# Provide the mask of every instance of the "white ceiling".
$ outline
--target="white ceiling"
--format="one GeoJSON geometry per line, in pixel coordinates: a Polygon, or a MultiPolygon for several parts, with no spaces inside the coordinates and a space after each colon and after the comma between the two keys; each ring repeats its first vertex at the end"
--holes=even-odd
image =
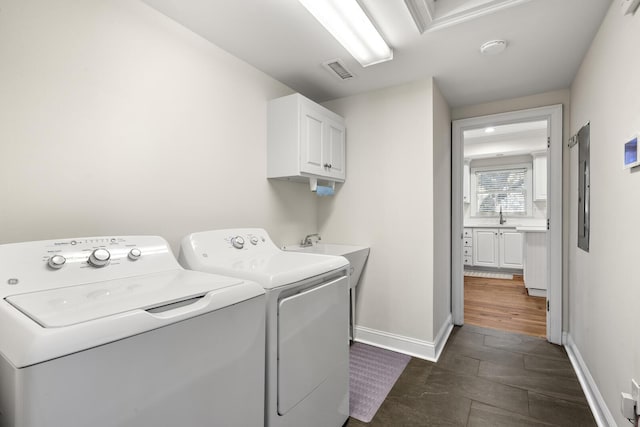
{"type": "Polygon", "coordinates": [[[469,144],[480,143],[487,139],[491,139],[510,138],[522,136],[533,136],[547,138],[547,121],[532,121],[530,122],[524,122],[495,126],[491,126],[492,132],[486,132],[487,128],[481,128],[464,131],[464,144],[469,144]]]}
{"type": "Polygon", "coordinates": [[[224,49],[306,96],[319,102],[373,90],[433,76],[451,108],[527,95],[569,87],[586,52],[612,0],[532,0],[465,22],[420,35],[403,0],[359,0],[394,50],[394,60],[365,68],[361,67],[297,0],[142,0],[148,4],[224,49]],[[345,81],[339,80],[321,66],[324,61],[340,58],[357,78],[345,81]],[[498,56],[482,56],[479,51],[480,44],[492,39],[507,39],[509,48],[498,56]]]}
{"type": "Polygon", "coordinates": [[[464,158],[471,159],[528,154],[534,152],[545,151],[547,147],[547,137],[548,133],[546,121],[534,121],[532,122],[527,122],[503,125],[493,127],[494,131],[490,133],[485,132],[485,128],[474,129],[464,132],[464,158]]]}

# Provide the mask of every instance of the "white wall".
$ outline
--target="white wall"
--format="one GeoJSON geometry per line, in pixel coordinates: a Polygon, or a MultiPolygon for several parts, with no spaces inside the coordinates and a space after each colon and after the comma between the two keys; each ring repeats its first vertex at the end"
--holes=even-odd
{"type": "Polygon", "coordinates": [[[589,254],[577,248],[577,168],[578,146],[571,149],[571,188],[569,202],[571,221],[569,245],[570,251],[570,283],[569,332],[614,417],[619,426],[629,425],[619,412],[620,392],[630,392],[630,378],[640,379],[640,288],[637,273],[639,250],[640,230],[637,226],[640,216],[640,170],[631,171],[622,169],[623,150],[622,145],[633,133],[640,131],[640,82],[637,71],[640,67],[640,14],[624,17],[619,9],[618,2],[614,2],[584,60],[571,89],[571,134],[576,133],[587,121],[591,123],[590,161],[591,165],[591,233],[589,254]]]}
{"type": "Polygon", "coordinates": [[[284,182],[269,182],[266,178],[266,100],[290,93],[290,89],[201,38],[142,3],[123,0],[102,1],[94,0],[0,0],[0,224],[0,243],[73,236],[131,234],[158,234],[166,237],[176,250],[180,237],[195,230],[240,226],[264,226],[277,241],[298,240],[305,234],[317,231],[316,200],[304,185],[284,182]]]}
{"type": "MultiPolygon", "coordinates": [[[[446,185],[449,181],[448,165],[439,165],[449,156],[447,139],[442,125],[434,130],[433,121],[435,111],[440,122],[448,120],[448,108],[434,88],[432,78],[412,83],[331,101],[323,104],[346,119],[347,135],[347,179],[334,198],[319,201],[319,230],[325,241],[367,245],[371,247],[368,263],[358,288],[357,326],[424,342],[431,342],[434,338],[434,316],[434,276],[449,290],[450,282],[444,268],[434,271],[434,244],[443,241],[448,245],[449,235],[434,235],[434,219],[450,221],[449,204],[434,209],[434,205],[450,198],[446,185]],[[443,147],[434,150],[434,133],[443,147]],[[434,96],[439,100],[434,112],[434,96]],[[435,163],[442,168],[434,170],[435,163]]],[[[438,294],[438,303],[447,306],[445,312],[450,313],[446,296],[438,294]]]]}
{"type": "MultiPolygon", "coordinates": [[[[570,89],[563,89],[534,95],[467,106],[452,109],[451,114],[452,120],[456,120],[487,115],[527,109],[559,104],[563,104],[566,110],[568,110],[570,99],[570,89]]],[[[569,120],[567,119],[568,111],[565,112],[565,116],[564,125],[569,126],[569,120]]]]}
{"type": "Polygon", "coordinates": [[[433,198],[434,219],[433,224],[433,260],[434,266],[433,289],[433,338],[436,339],[438,333],[449,320],[451,312],[451,124],[450,109],[439,89],[436,81],[433,85],[433,198]]]}

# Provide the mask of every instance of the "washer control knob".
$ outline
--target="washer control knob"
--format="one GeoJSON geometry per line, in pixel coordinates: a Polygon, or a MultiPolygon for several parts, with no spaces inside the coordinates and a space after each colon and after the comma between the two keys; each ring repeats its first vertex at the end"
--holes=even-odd
{"type": "Polygon", "coordinates": [[[140,249],[136,248],[132,248],[129,252],[128,254],[128,258],[133,261],[134,261],[138,260],[141,256],[142,254],[140,249]]]}
{"type": "Polygon", "coordinates": [[[88,262],[91,265],[95,267],[104,267],[109,263],[111,255],[109,251],[103,248],[99,248],[94,250],[89,257],[88,262]]]}
{"type": "Polygon", "coordinates": [[[259,240],[257,237],[253,236],[250,239],[251,244],[256,245],[258,244],[259,240]]]}
{"type": "Polygon", "coordinates": [[[244,237],[238,236],[231,238],[231,242],[234,248],[241,249],[244,247],[245,242],[243,238],[244,237]]]}
{"type": "Polygon", "coordinates": [[[66,262],[66,258],[64,256],[60,255],[53,255],[55,256],[50,257],[48,261],[48,266],[53,269],[59,269],[63,267],[66,262]]]}

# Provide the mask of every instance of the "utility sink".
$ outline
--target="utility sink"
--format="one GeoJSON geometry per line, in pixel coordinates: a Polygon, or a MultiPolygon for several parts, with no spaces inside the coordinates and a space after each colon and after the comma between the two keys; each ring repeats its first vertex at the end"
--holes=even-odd
{"type": "Polygon", "coordinates": [[[327,255],[343,256],[348,260],[351,266],[350,275],[351,273],[350,287],[353,288],[357,286],[362,272],[370,251],[369,247],[338,244],[315,243],[311,246],[292,245],[284,246],[283,249],[287,251],[291,251],[307,253],[313,253],[327,255]]]}

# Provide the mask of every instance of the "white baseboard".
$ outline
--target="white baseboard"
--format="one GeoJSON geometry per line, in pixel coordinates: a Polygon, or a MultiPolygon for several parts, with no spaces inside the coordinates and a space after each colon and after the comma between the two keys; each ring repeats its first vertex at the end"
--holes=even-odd
{"type": "Polygon", "coordinates": [[[528,288],[527,287],[527,291],[529,296],[540,297],[547,297],[547,290],[542,289],[528,288]]]}
{"type": "Polygon", "coordinates": [[[563,333],[563,340],[567,353],[575,371],[595,419],[599,427],[615,427],[617,424],[612,414],[606,404],[578,349],[570,334],[568,333],[563,333]]]}
{"type": "Polygon", "coordinates": [[[434,342],[426,341],[386,332],[360,326],[355,326],[355,341],[376,346],[415,357],[435,362],[438,360],[453,328],[452,318],[450,313],[449,315],[439,330],[434,342]]]}

